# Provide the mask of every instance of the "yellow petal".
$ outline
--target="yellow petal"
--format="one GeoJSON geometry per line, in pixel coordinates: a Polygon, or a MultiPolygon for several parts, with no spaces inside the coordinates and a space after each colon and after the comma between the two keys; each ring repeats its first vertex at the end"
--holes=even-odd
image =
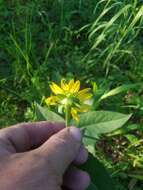
{"type": "Polygon", "coordinates": [[[89,99],[88,96],[90,94],[89,91],[92,89],[88,88],[86,88],[84,89],[79,91],[77,95],[77,98],[80,99],[82,100],[80,101],[85,101],[85,100],[89,99]],[[87,96],[87,99],[86,98],[87,96]],[[88,95],[87,95],[87,94],[88,94],[88,95]]]}
{"type": "Polygon", "coordinates": [[[85,101],[91,98],[92,96],[92,94],[90,93],[86,93],[84,94],[83,92],[82,94],[78,94],[77,98],[81,101],[85,101]]]}
{"type": "Polygon", "coordinates": [[[49,98],[45,99],[45,103],[48,105],[56,105],[57,103],[57,97],[55,96],[50,96],[52,97],[47,97],[49,98]]]}
{"type": "Polygon", "coordinates": [[[83,104],[79,107],[81,108],[76,109],[80,112],[86,112],[90,110],[91,108],[91,106],[86,104],[83,104]]]}
{"type": "Polygon", "coordinates": [[[70,90],[73,86],[74,84],[74,79],[70,80],[68,84],[70,90]]]}
{"type": "Polygon", "coordinates": [[[84,89],[79,91],[78,94],[79,95],[85,94],[86,93],[90,91],[92,89],[88,88],[86,88],[84,89]]]}
{"type": "Polygon", "coordinates": [[[70,89],[70,92],[73,93],[77,93],[79,91],[80,87],[80,81],[78,81],[80,80],[76,81],[70,89]]]}
{"type": "Polygon", "coordinates": [[[78,121],[79,120],[78,116],[77,111],[75,108],[71,108],[71,114],[74,120],[78,121]]]}
{"type": "Polygon", "coordinates": [[[53,82],[51,83],[53,84],[49,85],[53,93],[57,95],[58,94],[64,94],[64,91],[57,85],[53,82]]]}
{"type": "Polygon", "coordinates": [[[65,79],[62,79],[61,82],[61,87],[64,91],[68,91],[69,90],[69,86],[68,85],[65,81],[65,79]]]}

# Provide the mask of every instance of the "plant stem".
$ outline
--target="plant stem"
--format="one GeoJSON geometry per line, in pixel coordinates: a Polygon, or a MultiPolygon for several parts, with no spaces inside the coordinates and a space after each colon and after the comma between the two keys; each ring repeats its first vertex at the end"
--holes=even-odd
{"type": "Polygon", "coordinates": [[[65,115],[66,127],[69,127],[70,119],[70,106],[68,104],[65,109],[65,115]]]}

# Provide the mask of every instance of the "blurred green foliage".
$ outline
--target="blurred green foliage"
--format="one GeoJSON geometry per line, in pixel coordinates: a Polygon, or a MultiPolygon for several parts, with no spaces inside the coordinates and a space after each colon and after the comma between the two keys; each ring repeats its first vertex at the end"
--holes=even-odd
{"type": "Polygon", "coordinates": [[[8,1],[0,0],[0,101],[1,105],[0,110],[0,128],[19,122],[34,120],[33,110],[35,101],[40,104],[44,96],[49,95],[48,83],[51,81],[59,82],[61,78],[78,78],[84,86],[91,86],[94,90],[96,81],[98,89],[94,96],[95,100],[99,100],[109,94],[113,88],[123,85],[133,85],[139,83],[140,85],[134,88],[128,88],[110,98],[104,99],[98,105],[94,105],[94,109],[101,110],[101,109],[126,113],[133,113],[133,117],[127,126],[128,130],[124,130],[107,136],[103,136],[96,146],[97,154],[111,173],[117,182],[117,190],[138,190],[142,189],[142,175],[141,171],[143,167],[142,157],[143,153],[142,145],[143,129],[143,45],[143,30],[143,13],[142,0],[121,0],[117,1],[113,0],[72,0],[68,1],[62,0],[49,1],[41,0],[25,1],[14,0],[8,1]],[[133,145],[131,141],[138,141],[133,145]],[[135,128],[129,127],[135,125],[135,128]]]}

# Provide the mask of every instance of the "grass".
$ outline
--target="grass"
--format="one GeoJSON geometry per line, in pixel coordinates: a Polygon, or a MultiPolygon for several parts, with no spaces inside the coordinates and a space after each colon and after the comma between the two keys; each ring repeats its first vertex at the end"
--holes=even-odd
{"type": "MultiPolygon", "coordinates": [[[[96,80],[99,87],[99,91],[102,93],[122,84],[143,83],[143,47],[142,43],[143,13],[142,1],[132,0],[118,1],[110,0],[104,1],[87,0],[67,1],[62,0],[48,1],[14,1],[8,1],[0,0],[0,49],[0,100],[1,104],[0,113],[0,126],[4,127],[19,122],[33,120],[33,102],[36,101],[40,103],[43,97],[48,95],[48,82],[53,81],[58,82],[62,77],[69,78],[77,78],[81,80],[85,86],[88,84],[92,86],[96,80]]],[[[134,113],[131,123],[138,126],[133,130],[131,129],[127,132],[116,135],[113,139],[110,137],[103,137],[99,143],[102,143],[102,148],[97,147],[98,154],[117,182],[117,189],[120,190],[130,189],[138,190],[142,189],[142,173],[140,174],[142,167],[142,159],[141,155],[142,151],[142,132],[143,122],[142,118],[143,112],[143,87],[141,87],[129,90],[106,101],[103,101],[97,109],[105,109],[129,113],[134,113]],[[139,142],[136,149],[131,143],[128,135],[133,135],[132,138],[137,138],[139,142]],[[133,162],[139,159],[139,164],[133,168],[133,162]],[[110,148],[108,151],[104,149],[104,145],[110,148]],[[109,152],[112,152],[112,157],[109,156],[109,152]]]]}

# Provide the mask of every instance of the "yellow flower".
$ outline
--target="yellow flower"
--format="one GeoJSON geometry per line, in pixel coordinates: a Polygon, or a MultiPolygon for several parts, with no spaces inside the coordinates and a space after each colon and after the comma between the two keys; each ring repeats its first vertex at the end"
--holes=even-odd
{"type": "Polygon", "coordinates": [[[48,97],[45,101],[47,105],[56,105],[57,99],[57,97],[55,96],[50,96],[52,97],[48,97]]]}
{"type": "Polygon", "coordinates": [[[45,101],[47,105],[56,105],[60,106],[60,109],[62,106],[63,112],[67,112],[67,108],[74,120],[78,121],[78,112],[87,112],[90,108],[90,106],[84,103],[92,97],[92,95],[90,92],[90,88],[87,88],[80,90],[80,80],[74,81],[74,79],[71,80],[67,83],[63,78],[61,81],[61,85],[59,86],[53,82],[50,84],[50,88],[52,92],[54,95],[51,96],[46,99],[45,101]]]}

